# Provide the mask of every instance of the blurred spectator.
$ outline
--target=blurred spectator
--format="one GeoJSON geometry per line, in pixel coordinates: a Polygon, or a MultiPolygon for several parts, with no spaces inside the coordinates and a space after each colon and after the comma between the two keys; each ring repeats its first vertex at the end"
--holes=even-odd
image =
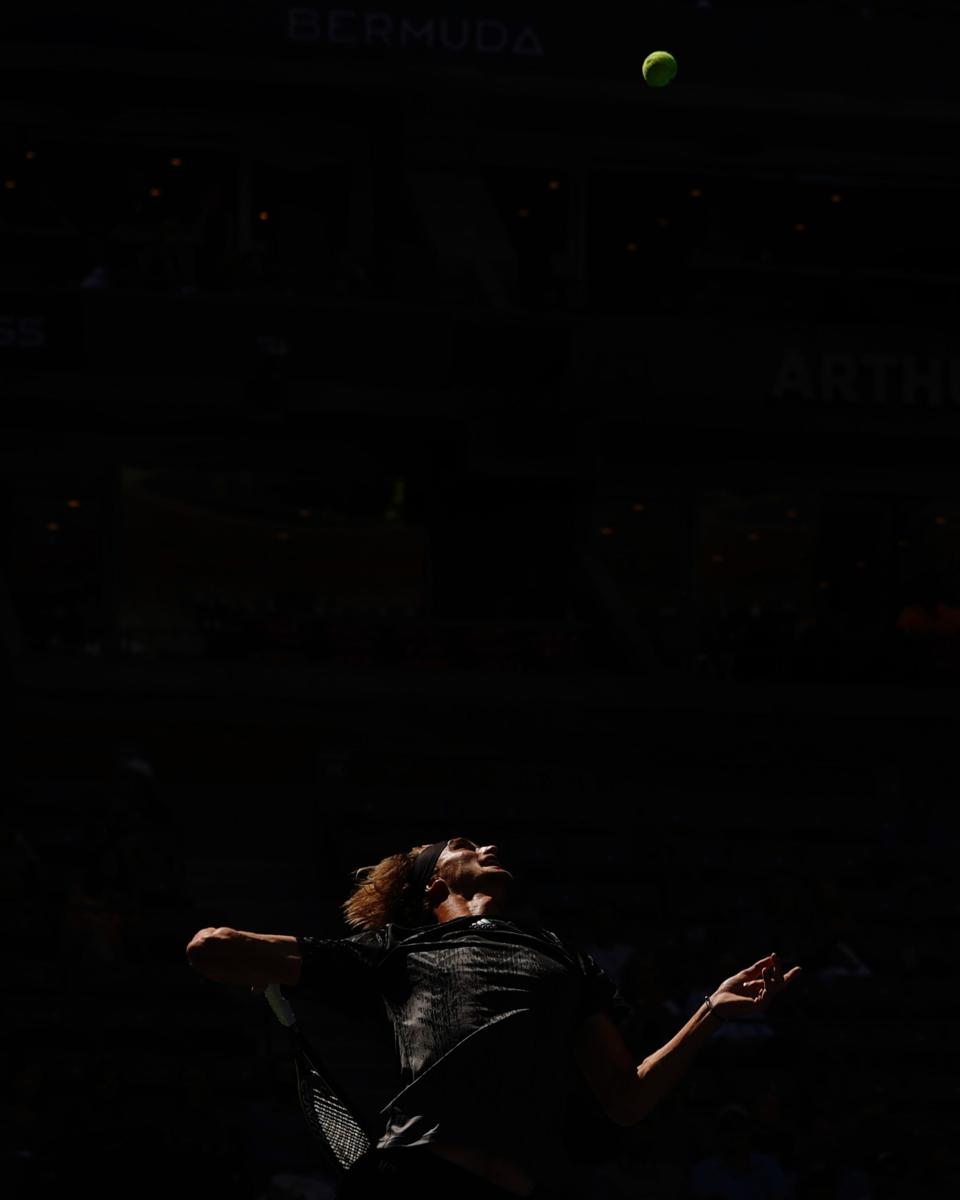
{"type": "Polygon", "coordinates": [[[348,248],[341,248],[336,256],[335,265],[335,291],[338,296],[345,299],[358,298],[368,294],[373,290],[370,265],[363,258],[348,248]]]}
{"type": "Polygon", "coordinates": [[[98,847],[86,853],[84,862],[79,864],[72,882],[68,884],[63,906],[61,924],[61,943],[68,976],[83,980],[101,980],[120,966],[123,941],[123,928],[129,915],[128,901],[119,885],[115,863],[107,848],[98,847]]]}
{"type": "Polygon", "coordinates": [[[760,1067],[753,1075],[754,1082],[751,1088],[749,1110],[752,1118],[756,1150],[771,1152],[788,1170],[795,1163],[798,1132],[791,1105],[797,1086],[796,1073],[791,1069],[780,1068],[769,1072],[760,1067]]]}
{"type": "Polygon", "coordinates": [[[708,653],[720,663],[728,662],[739,679],[787,679],[791,677],[802,623],[794,605],[788,601],[772,599],[765,603],[754,603],[729,613],[723,617],[707,643],[708,653]]]}
{"type": "Polygon", "coordinates": [[[134,882],[145,901],[162,903],[179,892],[179,878],[181,869],[179,835],[173,816],[163,799],[152,763],[139,748],[133,746],[119,750],[115,759],[113,778],[107,786],[111,810],[111,828],[117,851],[127,878],[134,882]]]}
{"type": "Polygon", "coordinates": [[[229,267],[235,249],[237,237],[237,221],[234,202],[227,181],[208,180],[198,198],[197,214],[188,231],[196,247],[197,282],[206,290],[217,290],[230,286],[229,267]]]}
{"type": "Polygon", "coordinates": [[[838,980],[857,979],[867,979],[872,978],[873,972],[845,942],[838,941],[835,945],[831,960],[817,969],[817,976],[821,981],[829,986],[838,980]]]}
{"type": "Polygon", "coordinates": [[[27,958],[35,957],[36,944],[44,926],[43,907],[40,892],[41,863],[37,853],[24,831],[8,818],[0,816],[0,925],[4,945],[27,958]]]}
{"type": "Polygon", "coordinates": [[[112,269],[106,264],[95,264],[84,276],[80,284],[81,289],[90,290],[106,289],[113,286],[112,269]]]}
{"type": "Polygon", "coordinates": [[[952,637],[960,632],[960,596],[951,575],[942,571],[930,571],[924,573],[913,582],[910,589],[912,595],[909,601],[902,606],[896,621],[896,628],[913,637],[945,636],[952,637]]]}
{"type": "Polygon", "coordinates": [[[804,1132],[798,1152],[798,1193],[806,1200],[874,1200],[874,1187],[860,1157],[860,1139],[857,1127],[858,1113],[850,1111],[845,1100],[834,1099],[827,1095],[820,1098],[810,1126],[804,1132]]]}
{"type": "Polygon", "coordinates": [[[715,1152],[695,1163],[690,1171],[690,1191],[693,1196],[713,1200],[785,1200],[792,1195],[792,1186],[776,1154],[758,1152],[754,1147],[754,1133],[751,1119],[746,1108],[731,1103],[717,1113],[713,1134],[715,1152]]]}
{"type": "Polygon", "coordinates": [[[592,1173],[589,1188],[589,1200],[632,1200],[650,1193],[650,1179],[653,1169],[650,1159],[649,1146],[640,1126],[636,1126],[624,1131],[622,1150],[618,1155],[595,1169],[592,1173]]]}
{"type": "Polygon", "coordinates": [[[7,1051],[3,1074],[4,1082],[2,1132],[4,1153],[8,1154],[14,1150],[30,1154],[34,1151],[42,1128],[44,1085],[48,1072],[38,1059],[29,1055],[22,1049],[7,1051]]]}
{"type": "Polygon", "coordinates": [[[181,860],[177,833],[171,817],[160,798],[153,769],[141,754],[133,748],[118,752],[113,775],[106,788],[86,805],[81,837],[62,880],[61,935],[66,965],[94,983],[100,975],[113,976],[149,959],[150,953],[165,944],[183,902],[180,893],[181,860]]]}
{"type": "Polygon", "coordinates": [[[105,236],[100,233],[91,233],[86,236],[81,261],[80,288],[87,290],[107,289],[116,285],[116,271],[112,262],[113,250],[105,236]]]}
{"type": "Polygon", "coordinates": [[[196,289],[196,266],[195,239],[182,225],[176,217],[168,216],[162,221],[159,231],[145,244],[140,263],[139,278],[147,286],[187,295],[196,289]]]}

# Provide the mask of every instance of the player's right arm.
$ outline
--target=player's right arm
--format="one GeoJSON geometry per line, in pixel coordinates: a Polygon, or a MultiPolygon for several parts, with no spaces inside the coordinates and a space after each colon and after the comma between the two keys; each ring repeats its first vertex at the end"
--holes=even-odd
{"type": "Polygon", "coordinates": [[[297,937],[288,935],[261,934],[224,927],[210,927],[198,931],[187,945],[186,956],[190,966],[207,978],[217,982],[245,985],[259,991],[271,984],[294,986],[299,982],[302,960],[297,937]]]}

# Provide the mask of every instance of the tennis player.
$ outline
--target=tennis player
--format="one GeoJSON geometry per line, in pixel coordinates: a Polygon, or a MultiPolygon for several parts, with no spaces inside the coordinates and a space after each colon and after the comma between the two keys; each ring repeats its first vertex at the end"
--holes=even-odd
{"type": "Polygon", "coordinates": [[[798,965],[785,973],[777,954],[770,954],[721,983],[670,1041],[636,1064],[617,1025],[629,1009],[604,971],[587,955],[517,913],[513,875],[500,861],[498,846],[455,837],[390,856],[356,873],[356,886],[343,906],[348,925],[359,932],[339,939],[253,933],[226,928],[200,930],[187,948],[188,961],[208,978],[262,990],[272,983],[325,998],[335,989],[347,1003],[379,995],[393,1029],[399,1064],[399,1089],[383,1111],[383,1131],[375,1149],[344,1175],[337,1200],[370,1200],[444,1193],[454,1200],[502,1200],[503,1196],[569,1197],[570,1163],[562,1141],[565,1105],[578,1071],[611,1120],[622,1127],[638,1123],[683,1076],[696,1055],[723,1022],[754,1018],[799,974],[798,965]]]}

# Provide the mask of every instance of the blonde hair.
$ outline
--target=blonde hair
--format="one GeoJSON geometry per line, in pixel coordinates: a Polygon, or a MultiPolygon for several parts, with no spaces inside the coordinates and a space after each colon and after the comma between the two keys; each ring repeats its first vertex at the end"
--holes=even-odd
{"type": "Polygon", "coordinates": [[[380,928],[390,923],[416,926],[428,923],[430,919],[430,908],[424,895],[416,893],[411,882],[411,875],[417,856],[427,846],[421,845],[404,852],[388,856],[372,866],[358,868],[354,873],[356,882],[354,889],[341,908],[348,926],[356,930],[367,930],[380,928]]]}

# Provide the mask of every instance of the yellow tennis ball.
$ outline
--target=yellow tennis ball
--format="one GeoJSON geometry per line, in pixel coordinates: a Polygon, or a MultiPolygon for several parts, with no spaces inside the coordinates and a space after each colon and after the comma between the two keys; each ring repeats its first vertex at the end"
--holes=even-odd
{"type": "Polygon", "coordinates": [[[649,54],[644,61],[642,69],[644,80],[651,87],[663,87],[670,83],[676,75],[678,69],[676,60],[673,55],[665,51],[657,51],[649,54]]]}

